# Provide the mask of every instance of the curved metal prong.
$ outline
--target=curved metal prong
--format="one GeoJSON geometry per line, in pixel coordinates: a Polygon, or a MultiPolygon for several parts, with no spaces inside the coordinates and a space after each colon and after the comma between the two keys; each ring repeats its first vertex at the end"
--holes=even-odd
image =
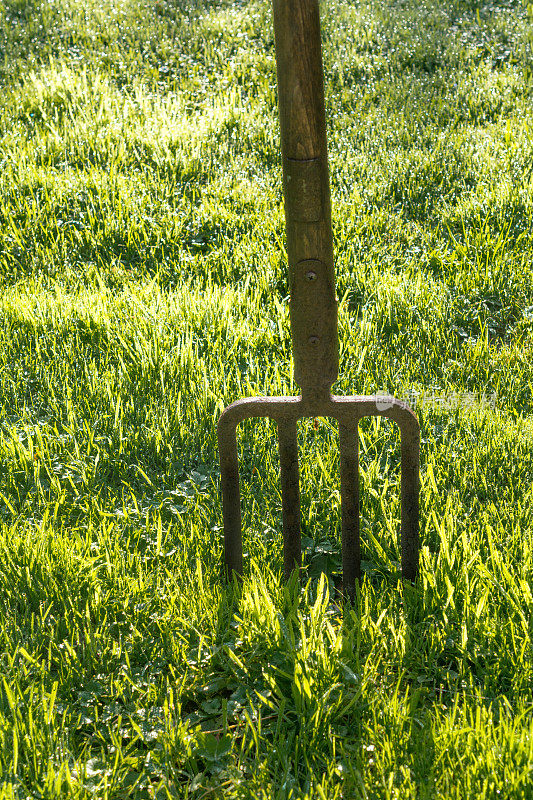
{"type": "Polygon", "coordinates": [[[369,413],[366,409],[362,416],[381,416],[389,418],[399,426],[401,435],[401,549],[402,577],[407,580],[413,581],[417,579],[419,563],[419,458],[420,434],[418,421],[412,411],[406,404],[391,397],[375,397],[375,411],[369,413]]]}
{"type": "Polygon", "coordinates": [[[241,518],[239,472],[236,431],[236,420],[221,417],[218,426],[218,434],[223,510],[224,538],[224,570],[226,579],[231,580],[234,573],[238,576],[242,575],[242,531],[241,518]]]}

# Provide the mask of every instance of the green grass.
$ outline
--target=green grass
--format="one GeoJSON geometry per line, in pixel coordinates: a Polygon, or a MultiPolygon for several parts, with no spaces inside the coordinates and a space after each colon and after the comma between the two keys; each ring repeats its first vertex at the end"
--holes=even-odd
{"type": "Polygon", "coordinates": [[[339,564],[337,433],[328,419],[301,424],[304,561],[302,588],[281,582],[280,497],[274,429],[265,422],[244,424],[241,442],[246,575],[242,586],[223,587],[219,579],[222,535],[215,430],[221,408],[242,395],[293,393],[272,27],[268,3],[219,0],[0,1],[0,798],[251,798],[280,800],[354,798],[530,798],[533,790],[533,330],[533,11],[518,1],[329,0],[322,10],[341,346],[339,394],[389,392],[411,400],[422,425],[421,572],[415,588],[399,581],[399,444],[395,429],[374,419],[360,426],[364,580],[353,607],[338,608],[333,590],[339,564]]]}

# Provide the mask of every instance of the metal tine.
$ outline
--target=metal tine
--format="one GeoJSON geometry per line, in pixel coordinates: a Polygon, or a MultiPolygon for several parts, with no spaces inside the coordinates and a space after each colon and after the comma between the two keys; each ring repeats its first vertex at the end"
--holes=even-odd
{"type": "Polygon", "coordinates": [[[240,502],[240,488],[236,425],[225,426],[219,425],[219,445],[221,476],[221,486],[223,501],[224,547],[225,575],[230,580],[233,574],[242,575],[243,562],[242,557],[242,526],[240,502]]]}
{"type": "Polygon", "coordinates": [[[405,424],[401,429],[401,524],[402,574],[405,580],[415,581],[417,576],[419,564],[419,443],[420,435],[418,425],[414,419],[409,424],[405,424]]]}
{"type": "Polygon", "coordinates": [[[359,500],[358,427],[358,417],[354,415],[353,420],[339,422],[340,469],[341,485],[341,524],[343,579],[343,591],[348,597],[354,598],[356,584],[360,579],[360,533],[359,500]]]}
{"type": "Polygon", "coordinates": [[[284,574],[287,579],[294,570],[299,568],[301,564],[301,542],[300,523],[301,517],[299,479],[299,468],[297,438],[297,419],[283,419],[278,421],[278,434],[281,482],[284,552],[284,574]]]}

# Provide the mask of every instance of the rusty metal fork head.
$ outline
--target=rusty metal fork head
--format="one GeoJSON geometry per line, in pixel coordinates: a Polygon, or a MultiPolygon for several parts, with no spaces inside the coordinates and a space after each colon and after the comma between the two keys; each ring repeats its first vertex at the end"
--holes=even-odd
{"type": "Polygon", "coordinates": [[[304,417],[330,417],[338,420],[340,445],[341,506],[343,591],[348,596],[352,596],[360,576],[358,422],[362,417],[375,416],[387,417],[399,425],[401,433],[401,542],[402,576],[409,580],[415,580],[418,568],[419,428],[416,418],[406,404],[391,397],[365,396],[329,396],[320,397],[260,397],[237,400],[223,411],[218,425],[224,522],[225,569],[228,576],[242,573],[242,540],[239,476],[236,430],[239,423],[250,417],[269,417],[277,422],[280,460],[284,553],[284,570],[286,578],[301,565],[299,464],[297,442],[297,421],[304,417]]]}
{"type": "Polygon", "coordinates": [[[290,316],[296,380],[302,391],[301,397],[261,397],[238,400],[223,410],[218,427],[223,502],[226,573],[242,573],[242,538],[236,430],[238,423],[249,417],[270,417],[277,422],[280,455],[285,575],[301,564],[299,472],[297,444],[297,421],[303,417],[333,417],[338,421],[340,438],[342,547],[344,592],[351,595],[360,574],[358,445],[357,427],[359,419],[368,416],[385,416],[396,422],[401,430],[402,571],[405,578],[415,579],[418,562],[418,494],[419,428],[416,418],[406,404],[393,398],[357,396],[351,397],[332,396],[331,387],[338,377],[337,307],[333,258],[333,248],[318,0],[273,0],[278,92],[290,291],[290,316]]]}

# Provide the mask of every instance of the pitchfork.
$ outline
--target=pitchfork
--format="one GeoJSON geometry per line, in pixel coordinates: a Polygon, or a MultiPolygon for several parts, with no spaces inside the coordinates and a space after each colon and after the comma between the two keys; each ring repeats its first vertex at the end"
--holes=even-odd
{"type": "Polygon", "coordinates": [[[338,421],[340,449],[343,593],[352,597],[360,572],[358,438],[358,422],[362,417],[385,416],[397,423],[401,431],[401,542],[402,574],[405,579],[415,580],[418,568],[419,463],[419,427],[416,417],[405,403],[391,397],[375,396],[331,396],[331,387],[338,377],[337,301],[335,289],[319,12],[318,0],[274,0],[273,4],[283,172],[283,181],[290,288],[290,317],[294,359],[294,377],[301,390],[300,397],[259,397],[237,400],[223,411],[218,426],[223,504],[225,565],[227,576],[242,574],[242,541],[239,475],[236,430],[238,424],[249,417],[269,417],[277,422],[280,459],[285,577],[301,565],[299,471],[297,441],[297,421],[304,417],[332,417],[338,421]]]}

